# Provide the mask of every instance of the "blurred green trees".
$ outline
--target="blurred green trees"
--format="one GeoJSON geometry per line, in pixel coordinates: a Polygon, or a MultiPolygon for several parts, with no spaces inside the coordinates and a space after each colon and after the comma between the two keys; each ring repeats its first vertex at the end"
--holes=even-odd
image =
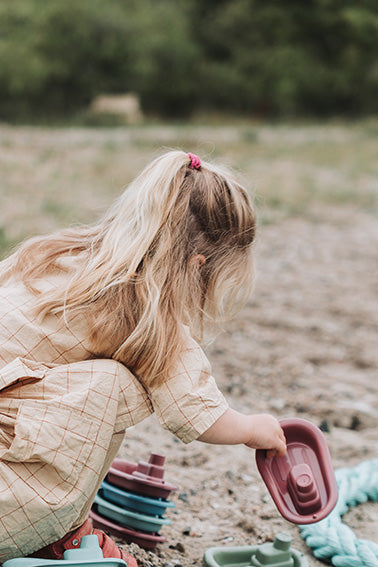
{"type": "Polygon", "coordinates": [[[370,114],[378,112],[378,5],[376,0],[285,0],[86,0],[0,0],[0,120],[17,117],[70,115],[85,107],[97,94],[135,92],[140,96],[144,112],[168,116],[187,116],[194,110],[211,110],[272,117],[350,115],[370,114]]]}

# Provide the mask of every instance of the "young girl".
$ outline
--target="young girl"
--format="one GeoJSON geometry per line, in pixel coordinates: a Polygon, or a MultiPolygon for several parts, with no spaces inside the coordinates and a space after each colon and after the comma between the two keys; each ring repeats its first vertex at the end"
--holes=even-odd
{"type": "Polygon", "coordinates": [[[98,489],[120,447],[126,429],[155,411],[162,425],[186,443],[197,439],[206,443],[239,444],[266,449],[271,456],[285,454],[285,438],[277,420],[267,414],[245,415],[229,408],[210,373],[209,363],[193,337],[201,338],[205,328],[224,319],[248,297],[252,281],[251,248],[255,233],[255,216],[247,193],[229,172],[181,151],[171,151],[152,162],[131,184],[98,225],[64,230],[51,236],[31,239],[0,265],[0,563],[14,557],[30,555],[47,558],[61,558],[65,549],[77,547],[83,534],[97,533],[105,557],[122,557],[130,567],[137,565],[134,558],[117,548],[108,536],[94,529],[87,515],[98,489]]]}

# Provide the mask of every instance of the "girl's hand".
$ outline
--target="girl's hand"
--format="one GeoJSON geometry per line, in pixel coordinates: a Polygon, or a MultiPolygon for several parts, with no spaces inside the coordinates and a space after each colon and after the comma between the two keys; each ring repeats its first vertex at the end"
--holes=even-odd
{"type": "Polygon", "coordinates": [[[277,419],[268,414],[247,415],[249,422],[250,438],[245,443],[246,446],[256,449],[263,449],[267,450],[267,457],[271,458],[275,456],[279,457],[285,455],[286,451],[286,441],[284,433],[277,419]]]}
{"type": "Polygon", "coordinates": [[[228,408],[224,414],[206,431],[198,438],[199,441],[218,444],[244,444],[249,447],[255,449],[265,449],[269,458],[276,456],[283,456],[286,452],[286,440],[282,429],[277,419],[268,414],[263,414],[247,415],[228,408]]]}

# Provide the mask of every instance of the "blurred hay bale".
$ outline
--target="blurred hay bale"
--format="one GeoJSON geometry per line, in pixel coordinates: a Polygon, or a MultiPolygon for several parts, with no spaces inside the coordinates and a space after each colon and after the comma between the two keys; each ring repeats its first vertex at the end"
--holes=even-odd
{"type": "Polygon", "coordinates": [[[143,114],[141,108],[139,97],[133,93],[126,93],[121,95],[111,95],[105,94],[97,96],[92,102],[90,106],[90,112],[94,115],[101,116],[108,115],[117,117],[126,123],[133,124],[141,122],[143,119],[143,114]]]}

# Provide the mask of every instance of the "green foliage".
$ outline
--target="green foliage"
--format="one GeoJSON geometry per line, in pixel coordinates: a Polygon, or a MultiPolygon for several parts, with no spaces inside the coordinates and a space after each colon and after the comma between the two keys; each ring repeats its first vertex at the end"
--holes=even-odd
{"type": "Polygon", "coordinates": [[[331,0],[288,0],[284,2],[269,0],[238,0],[214,2],[196,1],[199,16],[197,30],[198,40],[203,49],[203,59],[206,64],[201,82],[207,103],[211,105],[218,91],[218,104],[227,108],[232,98],[240,110],[254,114],[288,116],[296,114],[330,115],[377,112],[378,63],[375,55],[378,48],[378,6],[369,0],[359,2],[331,0]],[[234,84],[234,91],[222,96],[234,84]],[[220,92],[222,81],[225,85],[225,91],[220,92]]]}
{"type": "Polygon", "coordinates": [[[129,89],[125,79],[128,75],[130,54],[128,23],[118,1],[109,0],[105,3],[100,0],[50,0],[46,2],[39,0],[18,0],[12,4],[2,0],[0,4],[0,98],[3,109],[31,112],[41,114],[53,112],[68,113],[88,103],[94,95],[104,90],[129,89]]]}
{"type": "Polygon", "coordinates": [[[284,117],[298,115],[366,114],[378,112],[378,64],[376,56],[378,48],[378,6],[373,0],[310,0],[306,2],[299,0],[206,0],[20,0],[0,0],[0,119],[53,116],[69,116],[85,108],[94,96],[101,93],[120,93],[131,91],[139,93],[145,112],[169,116],[187,116],[195,109],[219,110],[241,114],[284,117]]]}
{"type": "Polygon", "coordinates": [[[197,91],[195,62],[199,55],[199,49],[190,36],[189,14],[187,8],[187,2],[167,0],[145,0],[136,2],[134,12],[134,26],[135,40],[133,44],[133,51],[134,75],[133,90],[140,95],[143,107],[146,111],[169,116],[182,116],[191,112],[193,108],[197,91]]]}

